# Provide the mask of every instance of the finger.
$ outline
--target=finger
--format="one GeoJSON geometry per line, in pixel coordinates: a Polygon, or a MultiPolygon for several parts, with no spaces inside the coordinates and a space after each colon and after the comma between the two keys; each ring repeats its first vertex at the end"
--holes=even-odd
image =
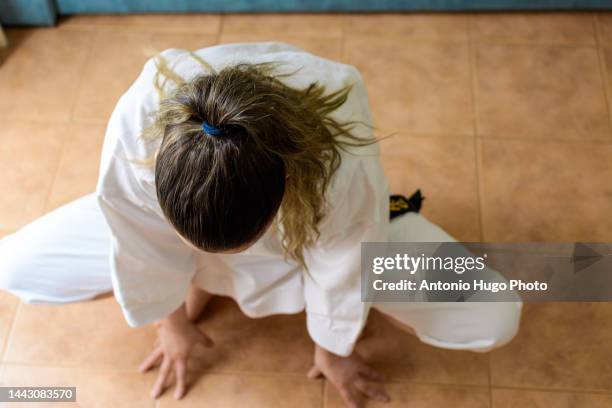
{"type": "Polygon", "coordinates": [[[180,399],[184,395],[186,387],[185,382],[186,384],[186,365],[184,360],[180,359],[175,362],[176,383],[175,396],[176,399],[180,399]]]}
{"type": "Polygon", "coordinates": [[[358,370],[360,374],[361,374],[370,379],[370,380],[379,381],[385,381],[385,375],[380,372],[365,364],[361,364],[358,370]]]}
{"type": "Polygon", "coordinates": [[[342,398],[346,404],[349,408],[360,408],[360,405],[358,400],[356,397],[355,393],[350,390],[347,386],[343,386],[338,388],[338,390],[342,398]]]}
{"type": "Polygon", "coordinates": [[[378,401],[384,402],[388,402],[390,399],[389,395],[387,394],[382,385],[378,384],[371,383],[367,381],[362,378],[358,378],[354,383],[355,387],[364,394],[368,397],[378,401]]]}
{"type": "Polygon", "coordinates": [[[170,371],[171,370],[172,362],[168,357],[165,357],[163,361],[155,384],[151,393],[152,398],[156,398],[163,393],[165,382],[170,371]]]}
{"type": "Polygon", "coordinates": [[[311,367],[307,374],[307,377],[311,379],[315,379],[320,377],[322,374],[322,373],[316,366],[312,366],[314,367],[311,367]]]}
{"type": "Polygon", "coordinates": [[[199,331],[200,335],[200,340],[203,345],[207,347],[211,347],[214,346],[214,343],[212,339],[207,335],[201,331],[199,331]]]}
{"type": "Polygon", "coordinates": [[[143,373],[147,371],[153,367],[157,365],[158,360],[163,356],[163,351],[161,347],[157,347],[154,351],[150,353],[140,365],[138,368],[139,372],[143,373]]]}

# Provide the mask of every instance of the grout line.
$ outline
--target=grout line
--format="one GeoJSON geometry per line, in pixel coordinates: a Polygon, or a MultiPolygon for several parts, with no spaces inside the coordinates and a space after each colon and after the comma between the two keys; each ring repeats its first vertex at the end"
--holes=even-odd
{"type": "MultiPolygon", "coordinates": [[[[476,136],[474,134],[464,133],[454,133],[450,132],[446,133],[427,133],[423,132],[401,131],[391,131],[386,129],[382,129],[383,132],[391,133],[393,137],[397,137],[398,139],[414,137],[421,138],[472,138],[476,136]]],[[[381,130],[380,128],[376,130],[381,130]]]]}
{"type": "MultiPolygon", "coordinates": [[[[612,112],[610,98],[610,91],[609,86],[610,86],[608,74],[606,67],[606,62],[604,56],[604,48],[605,48],[602,44],[601,35],[599,27],[599,15],[598,13],[593,16],[593,27],[595,32],[595,36],[597,47],[597,52],[601,78],[603,82],[603,86],[604,98],[606,102],[606,109],[607,109],[610,126],[612,132],[612,112]]],[[[612,137],[609,141],[612,142],[612,137]]]]}
{"type": "MultiPolygon", "coordinates": [[[[399,386],[403,385],[426,386],[431,387],[450,388],[454,389],[459,388],[464,389],[468,389],[472,391],[479,391],[484,392],[491,388],[490,386],[486,385],[463,384],[457,383],[440,383],[424,381],[406,381],[392,380],[388,380],[384,382],[384,384],[399,385],[399,386]]],[[[612,395],[612,390],[610,392],[612,395]]]]}
{"type": "MultiPolygon", "coordinates": [[[[99,363],[89,364],[85,362],[68,363],[36,361],[32,362],[4,361],[5,364],[29,367],[38,367],[36,366],[63,368],[67,369],[78,368],[85,370],[90,370],[114,372],[118,372],[133,371],[133,367],[121,366],[119,367],[115,364],[108,363],[108,364],[99,363]]],[[[199,369],[192,372],[197,375],[214,375],[237,376],[241,375],[259,377],[287,377],[290,379],[301,379],[310,381],[305,374],[264,371],[251,371],[227,370],[217,371],[213,369],[199,369]]]]}
{"type": "Polygon", "coordinates": [[[51,184],[48,191],[47,196],[44,202],[42,213],[43,215],[50,211],[49,207],[51,199],[61,167],[65,153],[67,149],[68,144],[72,138],[71,132],[67,130],[63,137],[63,142],[58,161],[56,166],[51,184]]]}
{"type": "MultiPolygon", "coordinates": [[[[612,389],[608,390],[580,388],[554,388],[522,386],[488,385],[483,385],[452,383],[440,383],[424,381],[403,381],[400,379],[385,380],[385,384],[402,385],[411,385],[437,387],[444,388],[456,388],[478,390],[483,391],[488,390],[499,389],[525,391],[536,391],[554,393],[592,394],[608,396],[612,395],[612,389]]],[[[258,377],[264,375],[270,377],[286,377],[308,379],[304,374],[284,373],[277,372],[273,373],[249,372],[241,371],[229,372],[200,371],[193,374],[198,375],[208,375],[258,377]]],[[[3,361],[3,366],[38,366],[64,368],[79,368],[87,370],[101,370],[117,372],[126,371],[132,371],[128,368],[108,368],[97,366],[63,366],[55,364],[38,364],[16,363],[3,361]]],[[[320,380],[324,388],[325,397],[327,396],[329,384],[328,380],[320,380]]]]}
{"type": "Polygon", "coordinates": [[[526,41],[524,42],[498,41],[494,40],[474,40],[474,44],[489,46],[501,46],[516,47],[545,48],[589,48],[596,48],[598,44],[594,43],[571,43],[551,42],[531,43],[526,41]]]}
{"type": "Polygon", "coordinates": [[[92,52],[95,42],[94,40],[98,37],[98,33],[95,31],[91,31],[90,33],[89,43],[83,63],[80,76],[74,101],[70,111],[70,116],[69,123],[73,123],[76,109],[78,105],[80,98],[82,88],[84,83],[84,79],[87,71],[87,68],[91,59],[92,52]]]}
{"type": "MultiPolygon", "coordinates": [[[[76,96],[70,111],[70,118],[68,122],[69,125],[76,123],[74,119],[76,108],[77,108],[81,93],[87,68],[91,59],[93,46],[98,35],[97,31],[89,31],[90,34],[89,43],[83,63],[77,89],[76,96]]],[[[68,145],[72,139],[72,135],[70,131],[67,131],[68,136],[64,136],[64,143],[63,143],[58,162],[52,182],[44,204],[43,213],[48,212],[51,198],[53,193],[65,154],[68,145]]]]}
{"type": "Polygon", "coordinates": [[[492,378],[492,353],[490,352],[488,353],[487,366],[488,371],[489,395],[489,404],[491,408],[493,407],[493,399],[492,378]]]}
{"type": "Polygon", "coordinates": [[[35,367],[57,368],[66,369],[73,369],[77,368],[85,370],[93,370],[107,372],[134,372],[134,367],[120,366],[118,368],[116,364],[89,364],[81,362],[71,363],[52,362],[36,361],[30,362],[8,361],[4,361],[4,363],[12,366],[35,367]]]}
{"type": "Polygon", "coordinates": [[[595,42],[596,46],[599,46],[598,35],[598,13],[596,12],[591,12],[593,13],[589,13],[589,15],[592,21],[591,22],[591,27],[593,38],[595,42]]]}
{"type": "Polygon", "coordinates": [[[11,334],[11,330],[13,326],[15,318],[20,301],[20,300],[17,299],[17,304],[15,307],[11,316],[11,320],[9,326],[8,335],[5,340],[2,344],[2,348],[0,348],[0,365],[3,366],[6,364],[5,359],[5,355],[9,345],[9,341],[11,334]]]}
{"type": "MultiPolygon", "coordinates": [[[[477,45],[492,46],[523,47],[536,48],[567,48],[571,49],[578,48],[589,48],[593,49],[597,47],[597,43],[573,43],[547,42],[535,43],[526,41],[524,42],[516,42],[500,40],[478,40],[472,37],[472,42],[477,45]]],[[[468,34],[468,40],[460,40],[449,38],[439,37],[417,36],[412,37],[394,33],[395,34],[387,34],[377,35],[375,39],[382,42],[387,42],[391,40],[400,40],[407,42],[429,44],[464,44],[470,41],[468,34]]],[[[355,38],[366,38],[371,40],[373,38],[372,34],[362,33],[354,33],[350,35],[355,38]]]]}
{"type": "Polygon", "coordinates": [[[94,125],[98,125],[105,126],[108,124],[108,120],[104,119],[83,119],[73,118],[73,120],[69,123],[73,124],[94,125]]]}
{"type": "Polygon", "coordinates": [[[67,119],[62,119],[58,120],[48,119],[47,118],[43,119],[32,118],[26,115],[0,115],[0,120],[4,123],[12,122],[15,123],[24,123],[41,124],[54,126],[67,125],[71,123],[69,118],[67,119]]]}
{"type": "MultiPolygon", "coordinates": [[[[160,30],[155,27],[151,27],[150,24],[139,24],[120,22],[92,22],[88,23],[81,23],[74,25],[65,25],[57,24],[50,29],[77,33],[90,32],[99,32],[103,33],[108,32],[116,33],[141,34],[147,35],[148,34],[200,36],[209,36],[214,34],[208,31],[198,31],[194,32],[186,28],[182,28],[165,30],[160,30]]],[[[114,17],[119,20],[123,19],[130,14],[101,13],[94,16],[114,17]]],[[[205,13],[194,13],[210,16],[220,15],[222,12],[207,12],[205,13]]],[[[162,13],[158,15],[166,17],[177,13],[162,13]]],[[[194,15],[193,13],[178,13],[183,16],[194,15]]],[[[65,14],[62,18],[77,16],[75,15],[65,16],[65,14]]],[[[155,15],[159,13],[143,13],[155,15]]],[[[63,23],[59,19],[57,23],[63,23]]]]}
{"type": "Polygon", "coordinates": [[[503,386],[492,386],[491,389],[510,390],[522,391],[537,392],[561,393],[586,394],[608,396],[612,396],[612,390],[608,391],[591,389],[583,389],[561,388],[555,388],[533,387],[503,386]]]}
{"type": "Polygon", "coordinates": [[[329,384],[327,380],[325,379],[323,379],[322,384],[322,395],[323,401],[322,408],[327,408],[328,394],[328,388],[329,384]]]}
{"type": "MultiPolygon", "coordinates": [[[[478,137],[480,133],[478,122],[479,114],[477,98],[477,75],[476,52],[473,40],[473,20],[474,16],[471,12],[468,17],[468,43],[467,41],[470,72],[470,90],[472,106],[474,139],[473,141],[474,161],[474,168],[476,180],[478,211],[479,235],[480,242],[484,242],[485,237],[484,226],[484,217],[483,213],[484,209],[483,202],[483,188],[481,180],[480,151],[478,137]]],[[[489,370],[489,378],[490,376],[490,368],[489,370]]]]}
{"type": "MultiPolygon", "coordinates": [[[[407,43],[409,42],[414,44],[419,43],[430,45],[436,44],[457,45],[466,44],[468,39],[455,39],[450,36],[446,38],[442,37],[419,35],[409,35],[398,33],[375,35],[371,33],[365,33],[361,32],[359,33],[351,33],[350,36],[354,39],[361,39],[374,40],[377,42],[383,42],[387,43],[392,40],[398,41],[401,43],[407,43]]],[[[332,37],[321,37],[324,38],[334,38],[332,37]]]]}
{"type": "Polygon", "coordinates": [[[341,26],[340,51],[340,62],[344,63],[345,64],[349,64],[348,59],[347,61],[346,44],[346,40],[347,36],[346,29],[347,21],[347,17],[348,16],[344,15],[341,18],[341,26]]]}
{"type": "Polygon", "coordinates": [[[583,145],[587,144],[596,145],[605,145],[612,144],[612,140],[608,141],[603,139],[599,140],[599,139],[588,140],[574,139],[546,138],[515,137],[494,136],[488,135],[480,135],[475,138],[483,141],[487,140],[502,141],[512,141],[538,143],[554,143],[579,144],[583,145]]]}
{"type": "Polygon", "coordinates": [[[485,233],[484,210],[483,200],[484,198],[484,184],[482,178],[482,173],[485,171],[482,167],[482,156],[480,140],[478,138],[474,138],[473,145],[475,157],[475,161],[474,166],[475,166],[476,178],[478,201],[480,236],[480,241],[485,243],[485,233]]]}
{"type": "Polygon", "coordinates": [[[67,120],[57,121],[45,119],[29,118],[25,116],[15,116],[11,117],[1,117],[3,122],[20,123],[27,123],[40,125],[47,126],[67,126],[72,123],[95,124],[102,124],[102,121],[84,120],[79,120],[73,121],[67,120]]]}
{"type": "Polygon", "coordinates": [[[224,25],[226,17],[226,13],[220,13],[219,16],[220,18],[219,23],[219,27],[216,36],[216,41],[215,39],[216,44],[220,44],[220,43],[222,36],[224,25]]]}
{"type": "Polygon", "coordinates": [[[22,302],[23,301],[19,300],[12,317],[11,323],[9,327],[8,335],[4,345],[4,349],[1,355],[0,361],[1,361],[4,368],[7,365],[6,356],[10,347],[14,333],[15,327],[16,325],[17,315],[21,308],[22,302]]]}
{"type": "MultiPolygon", "coordinates": [[[[314,381],[321,381],[325,388],[331,385],[326,379],[318,380],[311,380],[304,374],[273,372],[243,371],[224,371],[202,370],[200,371],[194,371],[192,375],[201,376],[209,375],[230,376],[261,377],[263,376],[272,378],[279,377],[291,380],[303,380],[307,382],[314,381]]],[[[123,367],[119,368],[111,368],[117,366],[106,366],[68,365],[63,365],[55,363],[24,363],[4,361],[5,365],[29,367],[48,367],[63,368],[67,369],[72,368],[78,368],[86,371],[90,370],[116,372],[132,371],[132,368],[123,367]]],[[[424,381],[417,381],[397,379],[386,380],[384,384],[405,385],[407,384],[429,386],[456,388],[465,388],[483,391],[491,387],[488,385],[464,384],[456,383],[444,383],[424,381]]],[[[608,393],[612,394],[612,390],[608,393]]]]}

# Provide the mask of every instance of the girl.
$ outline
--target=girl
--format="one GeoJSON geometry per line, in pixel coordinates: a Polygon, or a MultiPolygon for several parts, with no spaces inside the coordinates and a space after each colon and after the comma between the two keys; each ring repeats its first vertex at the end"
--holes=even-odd
{"type": "Polygon", "coordinates": [[[142,372],[162,363],[152,396],[161,395],[168,373],[175,372],[175,398],[184,396],[186,364],[195,344],[213,345],[211,340],[194,323],[212,293],[231,296],[249,317],[306,311],[308,332],[315,344],[314,364],[308,376],[325,376],[338,390],[348,406],[357,406],[362,396],[382,401],[390,400],[379,381],[383,378],[352,351],[372,306],[401,327],[417,335],[423,342],[445,348],[486,351],[510,341],[517,329],[522,303],[362,303],[359,278],[361,241],[454,241],[449,235],[414,211],[389,219],[389,191],[371,131],[372,120],[364,84],[357,68],[315,56],[285,43],[267,42],[220,45],[191,52],[169,48],[147,62],[138,78],[118,102],[107,127],[96,191],[57,209],[0,241],[0,286],[29,303],[61,303],[87,300],[112,289],[130,327],[155,323],[159,336],[155,349],[140,365],[142,372]]]}

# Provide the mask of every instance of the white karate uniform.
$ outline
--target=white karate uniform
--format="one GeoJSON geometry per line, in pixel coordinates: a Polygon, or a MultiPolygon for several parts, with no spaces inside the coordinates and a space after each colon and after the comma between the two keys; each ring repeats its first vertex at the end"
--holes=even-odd
{"type": "MultiPolygon", "coordinates": [[[[61,303],[85,300],[112,289],[129,325],[138,327],[163,318],[178,308],[184,300],[191,281],[211,293],[232,296],[246,315],[253,317],[306,311],[308,332],[315,342],[331,352],[345,356],[350,354],[372,306],[413,328],[423,341],[439,347],[485,351],[509,341],[517,331],[522,302],[490,303],[369,303],[361,301],[360,279],[361,241],[455,241],[450,236],[419,214],[407,213],[389,223],[389,189],[379,158],[377,145],[353,149],[350,153],[342,152],[342,163],[325,194],[329,205],[319,227],[322,235],[315,245],[305,249],[306,272],[295,262],[284,259],[279,232],[271,227],[251,248],[236,254],[216,254],[193,250],[182,241],[164,217],[156,197],[153,168],[130,164],[126,159],[144,159],[154,152],[160,141],[145,144],[138,136],[150,122],[160,100],[152,84],[156,70],[153,60],[149,60],[136,80],[119,100],[108,123],[101,158],[100,175],[95,191],[49,213],[0,241],[0,288],[10,291],[26,302],[38,304],[61,303]]],[[[349,84],[354,85],[345,104],[332,114],[340,122],[357,120],[371,125],[372,120],[364,84],[356,68],[315,56],[291,45],[277,42],[221,45],[197,50],[196,54],[217,70],[236,62],[282,62],[279,72],[297,72],[281,79],[290,86],[303,88],[316,81],[332,91],[349,84]]],[[[174,71],[187,80],[206,71],[186,50],[170,49],[162,53],[174,71]]],[[[353,130],[356,135],[369,136],[369,126],[359,125],[353,130]]]]}

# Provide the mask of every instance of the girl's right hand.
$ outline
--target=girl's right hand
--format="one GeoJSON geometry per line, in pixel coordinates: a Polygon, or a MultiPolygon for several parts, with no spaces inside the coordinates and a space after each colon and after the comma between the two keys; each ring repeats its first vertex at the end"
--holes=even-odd
{"type": "Polygon", "coordinates": [[[158,338],[155,349],[147,356],[138,369],[142,374],[158,364],[158,360],[162,360],[158,377],[151,393],[151,398],[156,398],[164,392],[165,383],[170,372],[174,370],[176,379],[175,398],[179,399],[184,396],[186,388],[186,377],[188,360],[193,349],[198,343],[208,347],[213,347],[213,341],[194,324],[187,319],[184,303],[179,309],[165,319],[155,323],[158,329],[158,338]]]}
{"type": "Polygon", "coordinates": [[[308,377],[313,378],[323,375],[331,384],[335,386],[347,407],[354,408],[362,407],[363,400],[362,396],[381,402],[389,402],[390,398],[383,386],[384,376],[366,364],[364,360],[355,352],[347,357],[337,356],[316,344],[315,349],[314,365],[308,373],[308,377]]]}

